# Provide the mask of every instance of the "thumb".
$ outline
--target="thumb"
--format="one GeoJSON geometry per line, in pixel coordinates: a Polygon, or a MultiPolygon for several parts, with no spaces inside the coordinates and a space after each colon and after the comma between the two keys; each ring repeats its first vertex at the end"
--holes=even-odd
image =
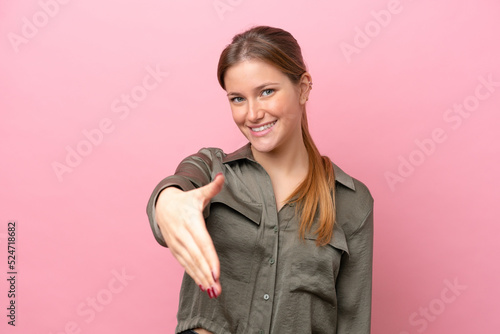
{"type": "Polygon", "coordinates": [[[205,207],[208,202],[215,196],[220,192],[224,184],[225,179],[222,173],[218,173],[220,174],[217,174],[213,181],[206,185],[198,189],[200,190],[201,196],[203,200],[203,207],[205,207]]]}

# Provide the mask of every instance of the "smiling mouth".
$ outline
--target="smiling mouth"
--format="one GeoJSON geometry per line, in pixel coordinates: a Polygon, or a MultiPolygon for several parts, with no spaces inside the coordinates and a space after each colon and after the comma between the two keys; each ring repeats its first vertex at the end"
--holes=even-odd
{"type": "Polygon", "coordinates": [[[275,121],[273,122],[259,127],[253,128],[255,127],[251,127],[251,130],[255,132],[260,132],[270,128],[275,125],[277,121],[275,121]]]}

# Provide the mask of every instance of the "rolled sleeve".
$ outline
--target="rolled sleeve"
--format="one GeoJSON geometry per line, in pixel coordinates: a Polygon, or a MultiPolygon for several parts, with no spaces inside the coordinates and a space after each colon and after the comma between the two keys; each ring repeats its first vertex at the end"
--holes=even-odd
{"type": "Polygon", "coordinates": [[[370,334],[371,312],[372,284],[373,241],[373,207],[358,229],[349,237],[348,246],[351,254],[344,254],[337,279],[336,287],[338,299],[338,307],[337,334],[370,334]]]}
{"type": "Polygon", "coordinates": [[[209,149],[204,148],[197,153],[186,158],[180,163],[176,170],[174,175],[169,176],[163,179],[154,189],[148,201],[146,210],[152,231],[157,242],[164,247],[168,247],[165,241],[155,218],[156,212],[156,203],[162,190],[174,186],[184,191],[188,191],[197,188],[201,187],[212,181],[212,154],[209,149]]]}

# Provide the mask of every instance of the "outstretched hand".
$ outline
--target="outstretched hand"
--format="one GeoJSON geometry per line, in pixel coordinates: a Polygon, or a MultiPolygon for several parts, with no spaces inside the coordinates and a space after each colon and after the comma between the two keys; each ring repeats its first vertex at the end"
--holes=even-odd
{"type": "Polygon", "coordinates": [[[175,187],[166,188],[160,194],[156,206],[156,220],[164,238],[173,255],[203,291],[207,291],[210,298],[217,297],[222,292],[219,280],[220,264],[213,242],[207,230],[205,221],[203,217],[203,210],[213,197],[221,191],[224,183],[224,178],[223,174],[218,174],[213,181],[202,187],[185,192],[175,187]]]}

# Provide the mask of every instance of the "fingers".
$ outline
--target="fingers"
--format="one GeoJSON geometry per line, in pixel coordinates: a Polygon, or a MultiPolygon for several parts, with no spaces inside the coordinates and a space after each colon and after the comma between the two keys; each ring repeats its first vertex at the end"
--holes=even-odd
{"type": "MultiPolygon", "coordinates": [[[[204,258],[210,269],[211,280],[213,278],[212,291],[207,290],[210,296],[214,295],[216,298],[221,291],[221,286],[219,281],[220,269],[220,263],[213,243],[207,231],[206,233],[193,234],[195,242],[199,245],[204,258]]],[[[203,187],[199,188],[203,202],[201,207],[203,208],[207,205],[209,201],[221,191],[224,184],[225,179],[222,173],[218,173],[215,177],[213,181],[203,187]]],[[[207,275],[206,271],[204,275],[207,275]]]]}
{"type": "MultiPolygon", "coordinates": [[[[201,211],[193,210],[192,206],[188,206],[185,210],[181,210],[169,211],[177,219],[177,223],[174,219],[166,219],[172,223],[166,224],[161,224],[160,228],[167,244],[170,250],[178,262],[183,266],[186,271],[200,287],[203,291],[207,291],[208,295],[212,298],[220,295],[222,289],[218,279],[219,275],[219,260],[212,240],[209,234],[201,211]]],[[[182,206],[180,203],[174,208],[178,209],[182,206]]]]}
{"type": "MultiPolygon", "coordinates": [[[[213,282],[211,286],[216,291],[212,290],[212,294],[216,297],[221,294],[221,286],[219,281],[220,265],[219,259],[217,255],[216,251],[211,238],[209,236],[209,241],[201,244],[201,251],[210,270],[208,274],[210,277],[210,281],[213,282]]],[[[204,274],[207,275],[206,271],[204,274]]]]}
{"type": "Polygon", "coordinates": [[[188,275],[192,277],[195,282],[203,291],[207,291],[208,295],[212,298],[220,295],[221,289],[220,283],[214,279],[212,272],[212,267],[205,257],[209,254],[215,257],[217,263],[219,262],[212,242],[206,230],[204,231],[199,231],[195,234],[187,233],[179,234],[174,240],[170,240],[170,244],[175,244],[175,246],[171,248],[172,253],[177,260],[185,269],[188,275]],[[210,245],[202,244],[205,246],[200,247],[196,240],[200,240],[205,233],[208,238],[210,245]]]}
{"type": "Polygon", "coordinates": [[[202,224],[190,224],[188,227],[193,244],[190,249],[193,259],[192,263],[197,268],[192,270],[196,273],[194,278],[197,283],[202,285],[203,289],[210,293],[209,289],[216,289],[211,292],[215,297],[219,295],[221,291],[219,280],[220,265],[214,244],[206,228],[206,224],[201,214],[198,221],[202,221],[202,224]]]}
{"type": "Polygon", "coordinates": [[[177,189],[170,191],[164,190],[157,202],[156,218],[162,234],[170,250],[176,259],[202,290],[207,292],[211,298],[219,296],[222,290],[219,280],[220,270],[220,263],[212,240],[208,232],[203,215],[203,210],[213,197],[220,192],[224,184],[224,177],[221,173],[216,175],[213,181],[203,187],[189,191],[184,192],[177,189]]]}

